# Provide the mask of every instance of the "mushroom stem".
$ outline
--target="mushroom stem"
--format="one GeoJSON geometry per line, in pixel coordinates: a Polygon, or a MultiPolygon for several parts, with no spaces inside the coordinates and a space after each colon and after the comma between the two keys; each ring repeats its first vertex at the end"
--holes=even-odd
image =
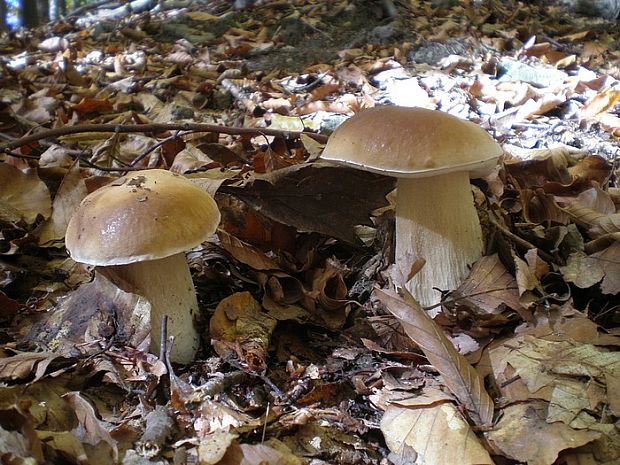
{"type": "Polygon", "coordinates": [[[482,254],[483,245],[481,229],[472,196],[468,173],[463,171],[422,178],[399,178],[397,186],[396,221],[396,258],[397,266],[403,276],[407,277],[414,262],[423,258],[426,262],[422,269],[404,285],[424,308],[435,305],[441,301],[441,293],[432,288],[448,291],[456,289],[469,273],[469,268],[482,254]]]}
{"type": "Polygon", "coordinates": [[[185,364],[192,361],[200,344],[200,336],[195,328],[193,319],[198,309],[197,297],[187,261],[184,253],[179,253],[160,259],[138,262],[130,264],[105,267],[109,272],[132,286],[137,293],[149,301],[151,305],[151,336],[150,351],[157,354],[159,350],[161,335],[161,319],[163,315],[167,315],[167,337],[174,336],[174,344],[170,357],[172,361],[185,364]]]}

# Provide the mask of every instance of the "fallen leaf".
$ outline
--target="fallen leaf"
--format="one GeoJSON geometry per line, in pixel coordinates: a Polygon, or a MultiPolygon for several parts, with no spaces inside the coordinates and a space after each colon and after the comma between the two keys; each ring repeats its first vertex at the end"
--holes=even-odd
{"type": "Polygon", "coordinates": [[[229,192],[238,197],[269,218],[304,231],[312,231],[335,237],[351,243],[360,242],[353,229],[357,225],[371,225],[370,216],[372,211],[388,204],[384,197],[393,189],[394,179],[362,171],[336,167],[323,163],[297,165],[279,170],[257,178],[250,184],[242,188],[229,189],[229,192]]]}
{"type": "Polygon", "coordinates": [[[118,453],[117,442],[111,436],[108,430],[105,426],[102,421],[97,418],[94,407],[78,392],[68,392],[63,396],[68,403],[74,410],[78,419],[79,425],[73,432],[80,440],[94,446],[103,441],[109,445],[114,455],[114,460],[118,460],[118,453]]]}
{"type": "Polygon", "coordinates": [[[508,406],[503,409],[503,415],[493,429],[485,435],[496,452],[509,458],[532,465],[550,465],[554,464],[560,452],[564,450],[574,448],[591,442],[600,437],[600,433],[586,430],[582,431],[576,430],[560,422],[548,423],[545,420],[546,405],[542,402],[531,402],[508,406]]]}
{"type": "Polygon", "coordinates": [[[63,359],[60,354],[49,352],[39,352],[35,353],[25,352],[17,352],[12,356],[0,358],[0,379],[10,380],[14,381],[26,378],[32,374],[35,378],[30,382],[35,382],[41,379],[45,374],[47,369],[52,362],[58,359],[63,359]]]}
{"type": "Polygon", "coordinates": [[[60,354],[69,354],[76,355],[80,353],[78,347],[87,352],[100,350],[99,343],[113,336],[118,344],[125,344],[139,348],[150,342],[150,304],[141,296],[124,291],[101,273],[95,271],[95,278],[93,282],[81,285],[64,299],[51,311],[38,318],[32,326],[27,337],[29,340],[43,343],[60,354]]]}
{"type": "Polygon", "coordinates": [[[292,454],[288,448],[281,443],[278,450],[266,444],[241,444],[233,443],[227,450],[224,456],[218,465],[263,465],[267,464],[272,465],[300,465],[304,462],[292,454]]]}
{"type": "Polygon", "coordinates": [[[75,163],[69,170],[63,179],[54,199],[52,213],[51,217],[43,224],[38,232],[39,238],[39,244],[43,246],[59,246],[58,242],[63,240],[69,220],[83,199],[88,194],[84,178],[79,168],[79,164],[75,163]]]}
{"type": "Polygon", "coordinates": [[[467,306],[477,315],[493,315],[504,311],[507,306],[515,311],[523,308],[520,302],[516,280],[505,268],[501,262],[498,255],[494,254],[490,256],[484,256],[474,264],[470,273],[466,279],[456,290],[452,292],[446,300],[449,306],[452,302],[457,306],[467,306]]]}
{"type": "Polygon", "coordinates": [[[433,366],[442,374],[443,381],[468,411],[473,422],[478,425],[488,425],[492,423],[494,406],[492,400],[486,391],[482,378],[463,356],[459,354],[440,328],[412,297],[405,300],[393,292],[379,289],[375,289],[374,294],[401,323],[407,333],[420,347],[433,366]]]}
{"type": "Polygon", "coordinates": [[[381,429],[389,449],[403,464],[423,463],[430,464],[494,465],[493,461],[471,428],[459,413],[456,407],[450,402],[443,401],[431,405],[418,407],[405,407],[398,405],[390,405],[381,419],[381,429]]]}
{"type": "Polygon", "coordinates": [[[50,194],[44,182],[42,182],[34,171],[26,174],[13,166],[6,163],[0,163],[0,220],[4,220],[10,222],[16,222],[22,219],[29,225],[33,224],[38,217],[45,218],[49,218],[52,211],[52,204],[50,194]],[[13,212],[13,216],[6,218],[5,211],[13,212]]]}
{"type": "Polygon", "coordinates": [[[238,292],[220,301],[210,321],[210,335],[214,348],[219,355],[226,360],[236,360],[248,366],[250,370],[260,373],[266,369],[267,353],[271,339],[271,335],[276,325],[277,321],[262,310],[260,304],[253,298],[249,292],[238,292]]]}
{"type": "Polygon", "coordinates": [[[232,257],[256,270],[270,270],[279,268],[275,261],[264,253],[249,244],[243,242],[232,235],[220,229],[216,232],[220,240],[220,244],[232,257]]]}

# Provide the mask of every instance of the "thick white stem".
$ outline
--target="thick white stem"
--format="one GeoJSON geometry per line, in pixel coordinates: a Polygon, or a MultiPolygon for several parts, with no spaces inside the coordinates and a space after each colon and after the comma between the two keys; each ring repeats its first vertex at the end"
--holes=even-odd
{"type": "Polygon", "coordinates": [[[194,316],[198,310],[197,297],[187,261],[184,252],[161,259],[139,262],[131,264],[106,267],[113,275],[118,277],[135,288],[135,292],[147,299],[151,305],[151,352],[159,354],[161,331],[161,319],[163,315],[167,315],[167,337],[174,336],[174,344],[170,360],[185,364],[192,361],[200,344],[200,338],[194,324],[194,316]]]}
{"type": "Polygon", "coordinates": [[[481,229],[473,200],[469,179],[467,172],[458,172],[423,178],[399,178],[397,186],[396,225],[396,261],[398,269],[405,277],[410,273],[413,263],[420,258],[426,261],[423,267],[405,286],[422,306],[431,306],[440,302],[441,294],[433,288],[444,290],[455,290],[469,273],[469,266],[481,257],[483,245],[481,229]]]}

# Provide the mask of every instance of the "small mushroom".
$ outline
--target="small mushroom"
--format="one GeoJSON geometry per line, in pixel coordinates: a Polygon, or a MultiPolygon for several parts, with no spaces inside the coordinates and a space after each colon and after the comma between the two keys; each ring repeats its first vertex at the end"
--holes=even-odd
{"type": "Polygon", "coordinates": [[[151,351],[157,353],[160,344],[162,315],[168,316],[167,334],[175,338],[170,360],[186,364],[193,359],[200,343],[200,338],[192,320],[198,309],[196,293],[184,252],[207,240],[215,231],[221,218],[216,203],[208,193],[187,179],[164,170],[155,169],[140,171],[120,178],[88,195],[82,202],[68,224],[65,240],[68,251],[75,261],[105,268],[106,273],[129,284],[151,304],[151,351]]]}
{"type": "Polygon", "coordinates": [[[482,254],[483,244],[481,228],[473,200],[469,179],[486,175],[492,170],[503,150],[485,130],[475,124],[436,110],[390,106],[384,106],[364,110],[344,122],[331,136],[321,156],[322,159],[397,178],[396,227],[396,260],[398,269],[407,277],[415,261],[425,259],[425,266],[404,285],[423,306],[433,306],[440,302],[441,294],[435,288],[447,291],[456,289],[469,273],[469,268],[482,254]]]}

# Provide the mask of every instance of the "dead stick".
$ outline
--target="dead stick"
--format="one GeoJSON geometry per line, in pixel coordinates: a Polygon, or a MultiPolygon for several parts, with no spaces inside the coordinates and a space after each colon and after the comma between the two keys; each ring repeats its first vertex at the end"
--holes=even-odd
{"type": "Polygon", "coordinates": [[[133,125],[119,124],[91,124],[68,126],[41,131],[0,145],[0,153],[5,153],[15,148],[43,139],[73,134],[91,132],[134,133],[158,133],[168,131],[201,132],[214,132],[235,135],[243,134],[277,136],[288,138],[299,138],[302,133],[321,143],[325,143],[329,139],[326,135],[307,132],[282,130],[265,128],[243,128],[201,123],[174,123],[160,124],[154,123],[152,124],[133,125]]]}
{"type": "Polygon", "coordinates": [[[507,228],[499,223],[492,215],[489,215],[490,222],[503,234],[510,239],[519,246],[525,249],[536,249],[539,256],[549,263],[555,263],[556,260],[553,256],[537,247],[536,246],[517,235],[512,232],[507,228]]]}

